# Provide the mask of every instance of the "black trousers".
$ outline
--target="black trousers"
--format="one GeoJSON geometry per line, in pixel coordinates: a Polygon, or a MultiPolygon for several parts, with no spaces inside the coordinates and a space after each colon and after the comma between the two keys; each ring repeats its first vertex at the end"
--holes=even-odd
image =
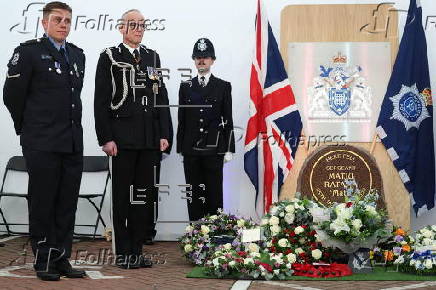
{"type": "Polygon", "coordinates": [[[192,191],[191,200],[187,199],[189,217],[190,221],[195,221],[203,217],[207,214],[214,215],[219,208],[223,208],[223,155],[199,156],[184,155],[184,170],[186,183],[192,186],[191,191],[192,191]]]}
{"type": "Polygon", "coordinates": [[[161,155],[160,151],[156,150],[135,150],[119,149],[117,156],[112,157],[112,206],[113,232],[115,247],[115,253],[118,255],[138,255],[142,253],[142,249],[143,243],[146,237],[154,237],[156,233],[155,228],[155,222],[157,218],[158,196],[158,188],[154,186],[155,179],[154,172],[156,166],[156,183],[159,182],[160,163],[161,155]]]}
{"type": "Polygon", "coordinates": [[[23,153],[26,163],[29,177],[28,190],[29,227],[32,249],[35,256],[35,262],[34,266],[36,270],[44,270],[50,263],[62,257],[68,259],[71,255],[71,251],[76,210],[83,168],[83,152],[68,153],[45,152],[27,148],[23,148],[23,153]]]}

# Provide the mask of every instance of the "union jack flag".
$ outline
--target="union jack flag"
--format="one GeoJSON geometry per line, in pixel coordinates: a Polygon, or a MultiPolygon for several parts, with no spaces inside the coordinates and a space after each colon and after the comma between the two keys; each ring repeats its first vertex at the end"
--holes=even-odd
{"type": "Polygon", "coordinates": [[[244,168],[256,190],[256,210],[260,217],[267,213],[272,203],[278,201],[280,189],[289,172],[292,167],[302,128],[301,119],[278,46],[265,12],[263,5],[258,1],[255,28],[255,51],[251,68],[250,87],[250,117],[248,121],[245,142],[244,168]]]}

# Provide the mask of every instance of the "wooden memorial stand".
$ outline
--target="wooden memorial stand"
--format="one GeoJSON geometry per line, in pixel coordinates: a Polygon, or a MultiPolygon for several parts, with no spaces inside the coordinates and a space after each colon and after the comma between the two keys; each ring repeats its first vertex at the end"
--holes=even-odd
{"type": "MultiPolygon", "coordinates": [[[[288,42],[390,42],[392,67],[398,50],[398,14],[391,5],[363,4],[349,5],[289,5],[282,10],[280,35],[281,53],[287,69],[288,42]]],[[[366,143],[347,143],[365,149],[371,152],[376,160],[382,176],[387,210],[394,224],[401,226],[406,229],[410,229],[410,198],[383,144],[378,142],[366,143]]],[[[281,199],[291,198],[295,193],[300,170],[306,158],[316,147],[299,146],[293,167],[281,190],[281,199]]]]}

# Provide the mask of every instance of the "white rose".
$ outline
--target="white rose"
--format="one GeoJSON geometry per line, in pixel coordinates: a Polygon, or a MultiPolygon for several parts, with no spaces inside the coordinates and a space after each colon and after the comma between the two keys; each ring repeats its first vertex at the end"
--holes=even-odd
{"type": "Polygon", "coordinates": [[[184,247],[184,251],[187,253],[192,252],[193,249],[191,244],[186,244],[184,247]]]}
{"type": "Polygon", "coordinates": [[[422,232],[423,236],[427,238],[433,238],[434,234],[433,232],[427,229],[424,229],[422,232]]]}
{"type": "Polygon", "coordinates": [[[281,247],[288,247],[288,240],[284,238],[283,238],[278,241],[278,245],[281,247]]]}
{"type": "Polygon", "coordinates": [[[201,225],[201,232],[204,234],[208,234],[210,231],[209,227],[204,225],[201,225]]]}
{"type": "Polygon", "coordinates": [[[245,258],[244,261],[245,266],[246,265],[250,264],[254,264],[254,260],[251,258],[245,258]]]}
{"type": "Polygon", "coordinates": [[[229,264],[230,267],[232,267],[236,265],[236,262],[234,261],[230,261],[229,264]]]}
{"type": "Polygon", "coordinates": [[[252,252],[248,255],[250,255],[250,257],[256,258],[260,258],[261,254],[260,256],[260,253],[256,252],[252,252]]]}
{"type": "Polygon", "coordinates": [[[304,253],[304,250],[302,248],[299,248],[295,249],[295,254],[300,255],[298,254],[304,253]]]}
{"type": "Polygon", "coordinates": [[[313,249],[311,253],[313,258],[317,260],[319,260],[322,256],[322,251],[318,250],[320,249],[315,249],[314,251],[313,249]]]}
{"type": "Polygon", "coordinates": [[[293,268],[292,267],[292,265],[293,264],[290,263],[286,264],[286,267],[289,269],[293,268]]]}
{"type": "Polygon", "coordinates": [[[422,242],[423,245],[425,246],[429,246],[433,244],[433,240],[429,238],[424,238],[422,242]]]}
{"type": "Polygon", "coordinates": [[[285,207],[285,211],[288,213],[294,213],[295,209],[293,205],[289,205],[285,207]]]}
{"type": "Polygon", "coordinates": [[[401,245],[406,245],[407,243],[407,242],[403,240],[403,241],[400,242],[401,245]]]}
{"type": "Polygon", "coordinates": [[[274,216],[272,216],[269,221],[269,223],[271,226],[278,225],[280,221],[278,217],[274,216]]]}
{"type": "Polygon", "coordinates": [[[304,228],[300,226],[299,226],[295,228],[295,231],[294,229],[295,234],[299,234],[304,232],[304,228]]]}
{"type": "Polygon", "coordinates": [[[189,225],[185,228],[185,232],[187,233],[192,231],[193,229],[194,228],[190,225],[189,225]]]}
{"type": "Polygon", "coordinates": [[[289,263],[295,263],[296,261],[296,255],[292,253],[290,253],[286,256],[287,258],[289,263]]]}
{"type": "Polygon", "coordinates": [[[223,247],[225,248],[223,249],[229,250],[233,247],[232,246],[230,243],[226,243],[223,247]]]}
{"type": "Polygon", "coordinates": [[[237,222],[237,226],[239,227],[243,227],[245,224],[245,220],[243,219],[239,219],[237,222]]]}
{"type": "Polygon", "coordinates": [[[411,236],[409,236],[410,242],[410,243],[414,243],[415,241],[415,239],[411,236]]]}
{"type": "Polygon", "coordinates": [[[362,226],[362,221],[359,219],[354,219],[352,222],[352,224],[353,228],[357,230],[358,232],[362,226]]]}
{"type": "Polygon", "coordinates": [[[270,241],[269,240],[266,244],[267,247],[271,247],[272,246],[272,242],[270,241]]]}
{"type": "Polygon", "coordinates": [[[260,252],[259,251],[259,247],[258,245],[254,243],[250,243],[248,246],[248,251],[254,253],[260,252]]]}
{"type": "Polygon", "coordinates": [[[295,217],[293,213],[287,213],[284,218],[284,221],[285,219],[286,223],[291,224],[295,221],[294,220],[295,217]]]}
{"type": "Polygon", "coordinates": [[[284,217],[285,213],[284,212],[280,212],[279,216],[282,217],[284,217]]]}
{"type": "Polygon", "coordinates": [[[219,257],[214,259],[213,258],[213,262],[212,260],[214,266],[218,266],[220,264],[219,261],[219,257]]]}
{"type": "Polygon", "coordinates": [[[426,259],[423,264],[425,268],[430,269],[432,269],[433,265],[432,260],[430,259],[426,259]]]}
{"type": "Polygon", "coordinates": [[[280,226],[276,225],[271,226],[270,228],[272,235],[273,236],[277,235],[281,230],[280,226]]]}
{"type": "Polygon", "coordinates": [[[208,218],[211,220],[215,220],[219,217],[217,215],[213,215],[208,218]]]}
{"type": "Polygon", "coordinates": [[[269,219],[267,218],[262,218],[261,223],[261,225],[267,225],[269,223],[269,219]]]}

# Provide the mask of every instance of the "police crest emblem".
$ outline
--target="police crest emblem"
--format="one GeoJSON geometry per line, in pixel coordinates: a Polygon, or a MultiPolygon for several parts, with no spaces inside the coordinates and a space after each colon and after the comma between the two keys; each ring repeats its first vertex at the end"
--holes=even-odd
{"type": "Polygon", "coordinates": [[[207,45],[205,41],[206,40],[202,38],[197,45],[198,50],[203,51],[205,51],[207,49],[207,45]]]}
{"type": "Polygon", "coordinates": [[[428,104],[429,106],[428,99],[432,100],[431,99],[431,93],[430,89],[424,89],[422,93],[419,93],[416,84],[415,84],[410,87],[403,85],[399,93],[389,99],[393,102],[393,111],[392,115],[389,119],[394,119],[399,121],[403,123],[405,127],[406,131],[414,127],[418,129],[422,121],[430,116],[426,107],[428,104]]]}
{"type": "Polygon", "coordinates": [[[332,65],[328,66],[320,65],[320,73],[313,81],[313,86],[308,88],[309,100],[309,120],[332,120],[353,119],[370,121],[372,96],[371,88],[366,83],[365,77],[361,76],[362,69],[359,65],[351,66],[347,66],[347,57],[339,52],[332,60],[332,65]]]}
{"type": "Polygon", "coordinates": [[[18,63],[19,58],[19,54],[18,52],[14,54],[10,62],[12,64],[10,65],[16,66],[18,63]]]}

